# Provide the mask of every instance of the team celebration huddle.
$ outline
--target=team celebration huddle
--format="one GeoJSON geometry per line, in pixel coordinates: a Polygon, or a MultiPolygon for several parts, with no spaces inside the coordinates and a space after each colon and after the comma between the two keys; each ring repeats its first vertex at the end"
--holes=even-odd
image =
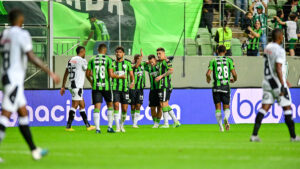
{"type": "Polygon", "coordinates": [[[100,126],[100,110],[104,97],[107,107],[108,126],[107,133],[125,132],[124,124],[126,120],[128,108],[128,103],[131,107],[131,116],[133,123],[132,128],[138,128],[140,109],[144,99],[145,75],[148,71],[150,82],[149,106],[151,109],[151,113],[154,124],[152,128],[169,128],[168,115],[174,120],[174,127],[178,127],[181,125],[174,114],[173,109],[169,106],[169,102],[172,92],[171,75],[173,72],[172,61],[173,57],[166,57],[164,48],[159,48],[156,50],[157,54],[157,58],[153,55],[148,55],[148,62],[143,62],[143,53],[141,49],[141,54],[135,54],[133,62],[125,58],[124,48],[120,46],[115,49],[115,60],[106,55],[108,47],[104,44],[100,44],[98,48],[99,55],[94,56],[87,62],[85,59],[85,48],[81,46],[76,48],[77,55],[72,58],[68,61],[63,80],[61,91],[62,96],[65,92],[65,86],[69,75],[69,89],[72,95],[72,108],[70,108],[66,131],[75,131],[71,126],[75,116],[76,110],[79,106],[80,110],[80,114],[88,130],[92,130],[96,129],[96,133],[101,133],[100,126]],[[93,117],[95,126],[91,126],[88,121],[85,111],[85,104],[83,98],[83,88],[85,76],[91,84],[92,90],[92,100],[94,107],[93,117]],[[160,120],[163,115],[165,125],[159,126],[160,120]],[[116,130],[113,129],[113,122],[115,120],[116,130]],[[121,118],[119,118],[119,111],[121,107],[121,118]]]}

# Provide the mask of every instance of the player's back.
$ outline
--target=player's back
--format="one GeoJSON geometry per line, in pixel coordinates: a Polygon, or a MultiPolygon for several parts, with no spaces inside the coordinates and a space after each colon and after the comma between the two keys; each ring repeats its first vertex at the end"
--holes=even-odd
{"type": "Polygon", "coordinates": [[[85,59],[79,56],[74,56],[69,60],[68,65],[69,76],[70,86],[72,88],[83,88],[85,76],[85,72],[87,68],[87,63],[85,59]]]}
{"type": "Polygon", "coordinates": [[[12,28],[6,29],[2,32],[0,46],[0,50],[2,58],[3,65],[1,74],[4,76],[5,81],[3,81],[4,85],[5,83],[18,84],[23,84],[26,73],[27,63],[27,58],[26,53],[32,50],[32,45],[30,36],[28,32],[16,26],[13,26],[12,28]]]}
{"type": "Polygon", "coordinates": [[[268,90],[275,89],[273,88],[277,88],[280,86],[280,82],[276,71],[276,63],[281,63],[282,65],[282,72],[284,83],[286,83],[286,81],[287,75],[286,77],[287,70],[286,59],[286,55],[285,51],[279,44],[272,42],[267,45],[264,52],[265,63],[264,66],[264,74],[263,87],[268,90]]]}
{"type": "Polygon", "coordinates": [[[213,86],[216,87],[225,86],[229,86],[230,79],[231,75],[231,70],[234,69],[234,64],[232,58],[230,58],[226,56],[217,56],[217,57],[211,60],[209,64],[209,69],[213,71],[213,77],[214,81],[213,86]]]}

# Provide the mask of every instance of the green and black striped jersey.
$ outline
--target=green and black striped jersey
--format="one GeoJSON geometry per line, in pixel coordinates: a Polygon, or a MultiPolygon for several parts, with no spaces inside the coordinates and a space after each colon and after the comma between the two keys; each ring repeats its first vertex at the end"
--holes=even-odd
{"type": "Polygon", "coordinates": [[[129,88],[129,79],[130,71],[133,71],[131,64],[131,62],[127,60],[124,60],[120,62],[115,61],[114,60],[112,65],[114,73],[115,74],[120,76],[125,75],[126,78],[124,79],[118,79],[114,78],[113,81],[113,89],[114,91],[118,91],[127,92],[129,88]]]}
{"type": "Polygon", "coordinates": [[[111,90],[111,79],[109,76],[108,69],[112,69],[112,60],[110,57],[100,54],[95,56],[94,56],[89,60],[88,65],[88,70],[91,70],[93,75],[93,82],[92,89],[95,90],[103,90],[107,91],[111,90]]]}
{"type": "Polygon", "coordinates": [[[139,66],[140,67],[134,68],[136,67],[133,67],[133,71],[134,75],[135,83],[134,87],[131,89],[136,89],[141,90],[139,89],[144,89],[145,85],[145,67],[148,65],[144,62],[141,62],[139,66]]]}
{"type": "MultiPolygon", "coordinates": [[[[162,60],[164,61],[159,61],[158,64],[158,68],[159,72],[158,76],[159,76],[167,72],[168,72],[169,69],[172,68],[172,64],[170,60],[166,61],[167,60],[162,60]]],[[[171,79],[171,75],[170,75],[163,77],[159,82],[158,90],[159,89],[165,89],[167,88],[172,89],[171,79]]]]}
{"type": "Polygon", "coordinates": [[[208,68],[213,71],[213,77],[214,81],[213,86],[216,87],[229,85],[231,76],[231,70],[235,69],[233,59],[225,56],[218,56],[210,61],[209,63],[209,67],[208,68]]]}
{"type": "Polygon", "coordinates": [[[151,64],[147,64],[146,66],[145,64],[145,69],[148,73],[149,74],[150,86],[150,90],[157,90],[159,87],[159,82],[156,82],[155,79],[158,75],[159,73],[158,65],[156,66],[152,66],[151,64]]]}

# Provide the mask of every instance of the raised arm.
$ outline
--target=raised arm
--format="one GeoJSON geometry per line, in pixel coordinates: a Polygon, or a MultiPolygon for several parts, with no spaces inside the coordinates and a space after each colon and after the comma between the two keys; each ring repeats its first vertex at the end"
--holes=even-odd
{"type": "Polygon", "coordinates": [[[261,2],[265,9],[265,14],[269,13],[268,12],[268,7],[266,3],[262,0],[261,1],[261,2]]]}
{"type": "Polygon", "coordinates": [[[249,10],[253,15],[254,11],[254,7],[256,3],[256,1],[254,1],[249,8],[249,10]]]}

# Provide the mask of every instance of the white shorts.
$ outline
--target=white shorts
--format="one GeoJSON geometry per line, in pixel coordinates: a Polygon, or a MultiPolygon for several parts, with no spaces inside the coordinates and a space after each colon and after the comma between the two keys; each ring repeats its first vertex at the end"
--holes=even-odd
{"type": "Polygon", "coordinates": [[[72,100],[77,101],[83,100],[83,89],[81,88],[74,88],[69,90],[72,95],[72,100]]]}
{"type": "Polygon", "coordinates": [[[263,90],[263,95],[262,104],[273,104],[277,99],[278,104],[282,107],[290,106],[292,103],[292,101],[289,88],[287,88],[288,95],[287,93],[287,95],[279,96],[280,92],[280,90],[279,89],[271,90],[263,90]]]}
{"type": "Polygon", "coordinates": [[[24,93],[24,89],[23,85],[15,85],[9,84],[4,86],[3,95],[2,109],[11,112],[17,112],[18,109],[26,105],[27,104],[26,99],[24,93]]]}

